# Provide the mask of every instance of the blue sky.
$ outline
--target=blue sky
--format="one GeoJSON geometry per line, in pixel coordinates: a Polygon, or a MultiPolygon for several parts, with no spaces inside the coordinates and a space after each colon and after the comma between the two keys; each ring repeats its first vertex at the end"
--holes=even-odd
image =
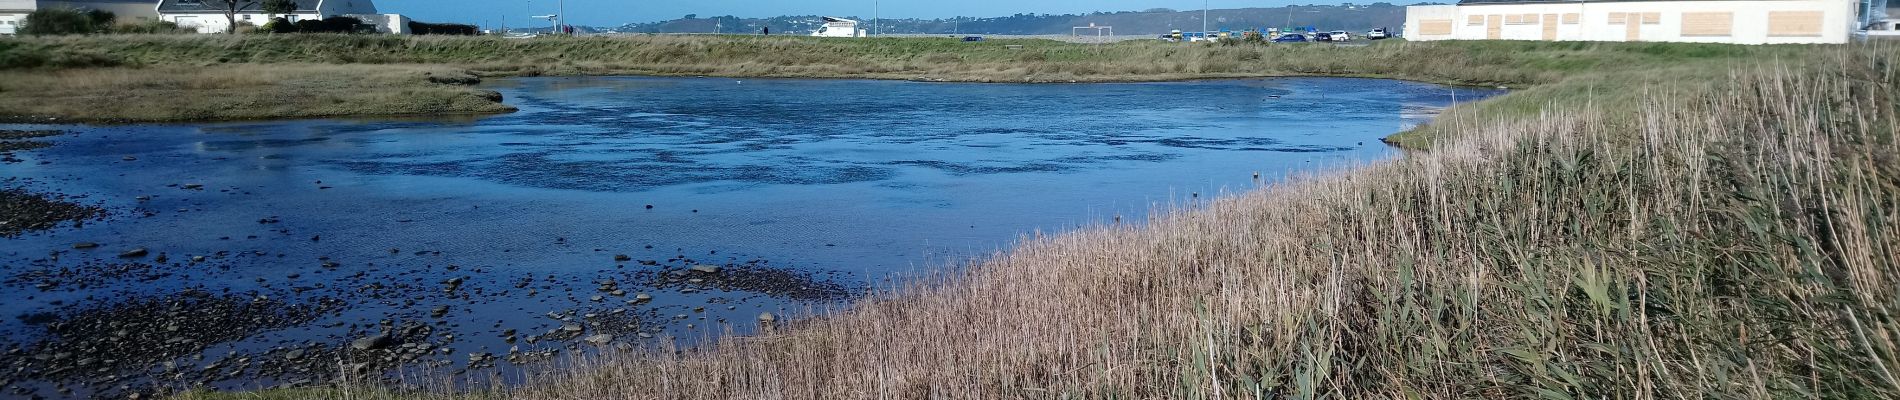
{"type": "MultiPolygon", "coordinates": [[[[731,15],[746,17],[766,17],[782,15],[859,15],[869,18],[874,12],[875,0],[694,0],[650,1],[628,0],[565,0],[570,23],[579,25],[614,26],[630,22],[644,22],[677,18],[691,13],[702,16],[731,15]]],[[[1065,14],[1078,12],[1143,10],[1151,8],[1201,9],[1202,1],[1102,0],[881,0],[881,15],[888,18],[931,18],[961,16],[981,17],[1031,13],[1065,14]]],[[[528,15],[555,14],[557,0],[375,0],[381,12],[403,14],[422,21],[468,23],[490,26],[505,17],[510,26],[526,26],[534,22],[528,15]]],[[[1236,0],[1208,0],[1213,8],[1274,7],[1290,4],[1332,4],[1338,1],[1236,0]]]]}

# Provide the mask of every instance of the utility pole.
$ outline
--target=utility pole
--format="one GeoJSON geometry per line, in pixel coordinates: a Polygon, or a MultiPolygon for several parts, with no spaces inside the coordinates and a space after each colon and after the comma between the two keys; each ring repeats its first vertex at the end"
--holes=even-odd
{"type": "Polygon", "coordinates": [[[880,21],[881,13],[881,0],[874,1],[874,9],[873,28],[872,35],[875,36],[881,33],[880,21]]]}

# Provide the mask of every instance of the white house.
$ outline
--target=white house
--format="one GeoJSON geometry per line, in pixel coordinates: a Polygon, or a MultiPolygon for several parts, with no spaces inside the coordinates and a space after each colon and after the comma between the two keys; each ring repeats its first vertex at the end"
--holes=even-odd
{"type": "MultiPolygon", "coordinates": [[[[247,5],[236,14],[238,24],[260,26],[269,22],[272,16],[264,12],[261,5],[262,1],[237,0],[159,0],[156,10],[160,19],[173,22],[182,27],[194,28],[201,33],[222,33],[228,28],[229,22],[222,10],[232,1],[247,5]]],[[[318,20],[338,16],[352,16],[378,27],[378,32],[391,33],[408,33],[407,18],[392,14],[379,14],[371,0],[293,0],[296,4],[295,11],[277,16],[293,22],[304,20],[318,20]]]]}
{"type": "Polygon", "coordinates": [[[1636,41],[1754,44],[1844,43],[1860,28],[1856,11],[1860,4],[1858,0],[1675,0],[1549,1],[1527,0],[1464,0],[1455,5],[1408,6],[1404,36],[1411,41],[1453,40],[1636,41]]]}
{"type": "Polygon", "coordinates": [[[37,2],[33,0],[0,0],[0,35],[13,35],[17,34],[19,26],[26,15],[37,9],[37,2]]]}
{"type": "Polygon", "coordinates": [[[158,18],[154,6],[157,0],[0,0],[0,35],[15,35],[27,14],[37,10],[62,8],[80,10],[100,10],[114,13],[118,20],[122,23],[158,18]]]}

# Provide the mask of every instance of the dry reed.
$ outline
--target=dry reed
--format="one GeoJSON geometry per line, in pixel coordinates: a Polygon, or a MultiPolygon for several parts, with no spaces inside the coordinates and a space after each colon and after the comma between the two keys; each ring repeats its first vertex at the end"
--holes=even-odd
{"type": "Polygon", "coordinates": [[[394,392],[352,386],[255,396],[382,398],[419,396],[542,399],[1131,398],[1886,398],[1899,397],[1900,257],[1888,228],[1900,223],[1900,148],[1896,148],[1895,51],[1885,45],[1819,50],[1811,63],[1765,61],[1730,72],[1727,86],[1647,86],[1637,113],[1608,114],[1600,106],[1557,109],[1519,118],[1441,120],[1439,127],[1458,134],[1429,151],[1390,162],[1311,176],[1157,215],[1141,226],[1118,225],[1032,239],[973,268],[939,277],[830,316],[802,321],[766,335],[724,338],[710,348],[582,360],[518,388],[459,394],[394,392]]]}

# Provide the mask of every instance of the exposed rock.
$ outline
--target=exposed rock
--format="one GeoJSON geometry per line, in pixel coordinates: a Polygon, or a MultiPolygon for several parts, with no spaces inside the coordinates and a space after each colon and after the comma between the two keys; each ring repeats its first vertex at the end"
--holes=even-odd
{"type": "Polygon", "coordinates": [[[359,351],[365,351],[385,348],[393,344],[393,339],[389,336],[385,334],[380,334],[372,336],[357,339],[351,343],[352,349],[359,351]]]}
{"type": "Polygon", "coordinates": [[[608,334],[596,334],[585,338],[584,341],[591,344],[599,346],[600,345],[605,345],[612,342],[615,336],[608,334]]]}

